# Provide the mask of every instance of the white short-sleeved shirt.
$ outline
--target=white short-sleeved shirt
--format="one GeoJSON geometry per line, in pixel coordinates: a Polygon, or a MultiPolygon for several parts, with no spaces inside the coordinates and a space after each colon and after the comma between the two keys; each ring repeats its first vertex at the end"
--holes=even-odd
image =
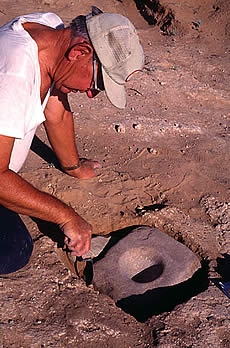
{"type": "Polygon", "coordinates": [[[59,28],[64,27],[63,23],[59,17],[52,13],[35,13],[16,18],[0,28],[0,122],[0,134],[16,138],[15,145],[21,147],[19,151],[14,148],[12,155],[10,168],[17,172],[20,169],[27,155],[37,126],[42,123],[45,119],[43,111],[44,107],[44,102],[41,106],[40,91],[40,85],[41,81],[38,57],[38,48],[36,43],[31,37],[27,31],[23,28],[22,24],[28,22],[35,22],[55,28],[59,28]],[[23,153],[23,146],[27,148],[27,154],[23,153]]]}

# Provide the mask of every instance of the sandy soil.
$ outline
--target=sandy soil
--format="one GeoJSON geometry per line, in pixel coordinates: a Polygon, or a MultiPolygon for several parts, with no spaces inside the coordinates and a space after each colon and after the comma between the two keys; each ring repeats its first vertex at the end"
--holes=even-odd
{"type": "MultiPolygon", "coordinates": [[[[85,157],[99,160],[103,166],[95,180],[78,181],[62,173],[55,165],[55,160],[42,126],[38,130],[31,152],[20,174],[27,180],[40,189],[53,194],[71,205],[94,226],[94,234],[106,234],[131,226],[144,224],[157,227],[183,243],[198,255],[202,261],[203,270],[182,288],[176,287],[171,289],[171,298],[162,291],[161,303],[151,309],[143,307],[138,313],[129,308],[129,314],[117,307],[110,298],[85,285],[84,281],[74,278],[58,258],[54,233],[50,225],[36,222],[28,217],[23,218],[34,239],[35,245],[33,256],[29,265],[19,273],[0,279],[0,347],[101,347],[210,347],[221,348],[230,346],[229,317],[230,301],[217,287],[215,280],[222,277],[229,281],[230,216],[229,141],[230,119],[229,82],[230,68],[229,57],[230,27],[229,22],[230,6],[227,0],[161,1],[101,0],[94,3],[103,10],[121,13],[129,17],[137,27],[145,51],[146,63],[143,71],[127,84],[128,106],[124,111],[116,110],[101,93],[93,101],[82,95],[70,95],[70,101],[75,117],[76,139],[81,157],[85,157]]],[[[88,13],[91,5],[90,1],[34,0],[13,2],[2,0],[0,4],[0,21],[1,25],[19,14],[42,11],[52,11],[60,15],[66,24],[76,15],[88,13]]]]}

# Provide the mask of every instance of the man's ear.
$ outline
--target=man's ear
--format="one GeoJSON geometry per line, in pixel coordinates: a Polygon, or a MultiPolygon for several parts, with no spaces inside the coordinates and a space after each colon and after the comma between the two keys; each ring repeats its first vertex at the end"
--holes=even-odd
{"type": "Polygon", "coordinates": [[[91,54],[93,49],[92,48],[90,44],[86,42],[78,42],[80,43],[76,43],[72,46],[71,46],[67,52],[67,57],[69,61],[74,61],[83,58],[88,55],[91,54]]]}

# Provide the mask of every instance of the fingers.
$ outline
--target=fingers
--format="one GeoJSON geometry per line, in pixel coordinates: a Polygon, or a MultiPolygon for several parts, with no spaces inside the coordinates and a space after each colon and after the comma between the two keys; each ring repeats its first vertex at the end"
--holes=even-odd
{"type": "Polygon", "coordinates": [[[96,161],[92,161],[93,163],[92,164],[94,169],[100,169],[102,167],[100,163],[96,161]]]}
{"type": "Polygon", "coordinates": [[[71,250],[71,254],[74,256],[81,256],[87,253],[90,249],[90,240],[86,240],[88,241],[76,241],[71,242],[71,240],[68,244],[68,248],[71,250]]]}
{"type": "Polygon", "coordinates": [[[89,251],[91,242],[92,230],[92,226],[89,224],[83,219],[80,216],[76,214],[77,215],[73,217],[73,219],[66,223],[62,228],[65,235],[64,241],[67,246],[72,253],[72,255],[79,256],[81,256],[89,251]]]}
{"type": "Polygon", "coordinates": [[[82,159],[80,160],[81,164],[81,166],[85,166],[90,167],[94,169],[100,168],[102,167],[100,163],[97,161],[92,160],[88,159],[90,160],[83,158],[85,159],[82,159]]]}
{"type": "Polygon", "coordinates": [[[100,168],[100,164],[98,162],[94,164],[95,163],[90,162],[90,164],[87,160],[86,164],[84,161],[81,165],[78,172],[76,173],[76,177],[78,177],[80,179],[89,179],[97,176],[96,169],[100,168]]]}

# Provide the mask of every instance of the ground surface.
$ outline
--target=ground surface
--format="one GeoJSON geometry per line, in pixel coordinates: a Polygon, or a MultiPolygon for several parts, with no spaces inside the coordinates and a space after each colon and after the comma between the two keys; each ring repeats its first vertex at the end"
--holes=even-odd
{"type": "MultiPolygon", "coordinates": [[[[119,12],[128,16],[136,25],[145,51],[146,61],[144,70],[127,84],[128,105],[125,111],[120,111],[111,106],[103,94],[89,101],[86,96],[75,95],[70,97],[76,123],[76,139],[81,157],[85,157],[99,160],[103,166],[96,179],[80,182],[62,173],[52,165],[53,157],[44,144],[48,144],[42,125],[38,130],[36,142],[21,172],[23,177],[40,189],[51,193],[69,203],[93,225],[95,234],[106,234],[129,226],[143,224],[154,225],[186,245],[207,263],[201,278],[187,286],[185,293],[161,307],[152,309],[143,320],[138,320],[117,307],[111,299],[86,286],[84,282],[74,278],[58,259],[55,242],[48,237],[49,225],[39,226],[27,216],[24,220],[35,241],[35,249],[30,265],[19,273],[0,280],[0,347],[83,347],[180,347],[210,347],[221,348],[230,346],[230,332],[229,300],[215,285],[215,278],[228,277],[224,270],[229,269],[230,227],[230,211],[229,146],[230,114],[229,85],[230,65],[229,60],[230,26],[229,22],[230,6],[227,0],[165,1],[158,2],[150,1],[109,1],[101,0],[94,3],[104,11],[119,12]],[[137,7],[149,22],[155,22],[155,26],[148,24],[138,12],[137,7]]],[[[0,24],[18,15],[37,11],[53,11],[60,15],[67,24],[75,15],[88,13],[91,5],[90,1],[34,0],[13,2],[2,0],[0,4],[0,24]]],[[[168,301],[162,296],[162,303],[168,301]]]]}

